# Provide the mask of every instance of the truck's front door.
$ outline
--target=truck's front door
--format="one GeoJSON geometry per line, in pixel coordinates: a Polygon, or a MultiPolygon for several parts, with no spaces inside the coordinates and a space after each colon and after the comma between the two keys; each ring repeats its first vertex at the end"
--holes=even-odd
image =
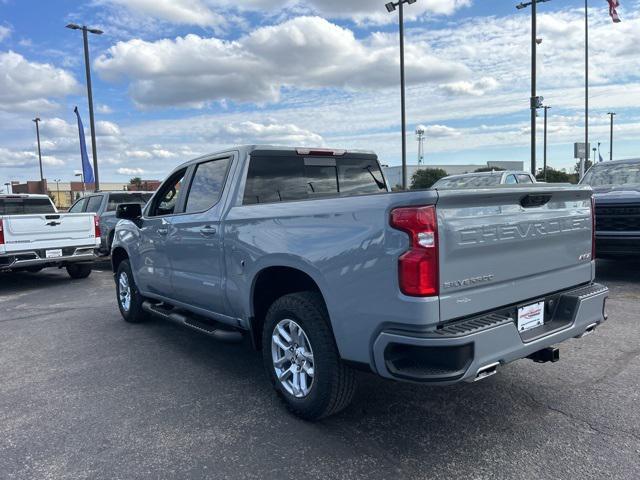
{"type": "Polygon", "coordinates": [[[188,179],[188,192],[185,196],[184,213],[172,219],[172,231],[169,237],[169,252],[172,268],[173,298],[182,303],[212,312],[224,315],[228,314],[225,297],[225,283],[223,241],[221,223],[223,212],[223,194],[225,183],[233,157],[228,155],[204,161],[195,165],[188,179]]]}
{"type": "Polygon", "coordinates": [[[138,254],[132,256],[132,265],[138,287],[144,292],[172,298],[171,267],[168,251],[168,240],[173,231],[172,223],[174,218],[183,211],[183,187],[187,169],[185,168],[175,173],[165,181],[149,206],[142,220],[138,254]]]}

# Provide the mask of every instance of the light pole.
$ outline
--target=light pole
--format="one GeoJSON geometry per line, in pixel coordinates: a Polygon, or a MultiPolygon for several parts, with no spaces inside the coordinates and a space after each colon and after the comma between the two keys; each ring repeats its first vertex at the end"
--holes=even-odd
{"type": "MultiPolygon", "coordinates": [[[[585,76],[585,156],[588,156],[589,136],[589,55],[588,16],[588,0],[585,0],[585,76]]],[[[583,165],[580,171],[581,178],[584,176],[585,170],[583,165]]],[[[584,159],[582,164],[586,163],[586,159],[584,159]]]]}
{"type": "Polygon", "coordinates": [[[613,159],[613,130],[614,116],[616,116],[616,112],[608,112],[610,113],[606,114],[610,116],[610,153],[609,157],[611,162],[613,159]]]}
{"type": "Polygon", "coordinates": [[[53,181],[56,183],[56,203],[57,203],[56,207],[59,208],[60,208],[60,195],[59,184],[61,181],[61,179],[57,179],[53,181]]]}
{"type": "Polygon", "coordinates": [[[426,131],[426,127],[419,125],[416,129],[416,133],[418,144],[418,165],[421,166],[424,160],[424,144],[426,131]]]}
{"type": "Polygon", "coordinates": [[[42,120],[38,117],[37,117],[32,121],[34,122],[36,126],[37,139],[38,155],[39,159],[40,179],[42,185],[43,179],[44,181],[43,172],[42,160],[41,151],[41,147],[39,131],[39,122],[42,120]]]}
{"type": "Polygon", "coordinates": [[[398,7],[399,17],[400,53],[401,87],[401,105],[402,127],[402,186],[403,190],[407,190],[407,169],[406,152],[407,148],[406,143],[406,120],[405,79],[404,56],[404,4],[411,4],[416,3],[417,0],[400,0],[397,2],[390,2],[385,5],[386,9],[390,13],[394,12],[398,7]]]}
{"type": "Polygon", "coordinates": [[[543,166],[544,179],[545,183],[547,180],[547,134],[548,130],[547,128],[548,110],[552,107],[548,106],[544,106],[544,162],[544,168],[543,166]]]}
{"type": "Polygon", "coordinates": [[[81,178],[83,190],[83,197],[85,193],[85,188],[84,177],[83,173],[77,173],[73,176],[79,177],[81,178]]]}
{"type": "Polygon", "coordinates": [[[82,30],[83,36],[84,53],[87,85],[90,120],[90,126],[92,142],[92,147],[94,174],[94,188],[97,192],[100,187],[99,182],[99,178],[97,154],[94,115],[92,90],[89,55],[88,33],[99,35],[103,34],[104,32],[98,29],[81,26],[74,24],[69,24],[65,27],[74,30],[82,30]]]}
{"type": "Polygon", "coordinates": [[[12,192],[10,186],[11,188],[11,183],[9,182],[5,183],[4,185],[6,188],[7,194],[11,194],[12,192]]]}
{"type": "Polygon", "coordinates": [[[531,172],[535,177],[536,169],[536,125],[537,109],[542,108],[542,98],[537,96],[536,90],[537,62],[537,46],[538,42],[537,35],[537,3],[544,3],[551,0],[534,0],[536,1],[523,2],[515,6],[519,11],[529,6],[532,7],[531,45],[532,53],[531,76],[531,97],[530,101],[531,115],[531,172]]]}

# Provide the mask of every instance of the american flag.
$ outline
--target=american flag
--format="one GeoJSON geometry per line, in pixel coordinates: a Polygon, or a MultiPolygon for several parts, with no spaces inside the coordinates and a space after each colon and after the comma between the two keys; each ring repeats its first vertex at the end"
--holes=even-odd
{"type": "Polygon", "coordinates": [[[619,23],[622,21],[621,20],[617,12],[617,9],[620,5],[619,0],[607,0],[609,4],[609,13],[614,23],[619,23]]]}

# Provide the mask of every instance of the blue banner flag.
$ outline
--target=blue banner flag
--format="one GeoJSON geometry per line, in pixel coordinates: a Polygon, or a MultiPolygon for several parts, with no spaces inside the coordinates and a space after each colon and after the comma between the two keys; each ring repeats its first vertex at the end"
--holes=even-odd
{"type": "Polygon", "coordinates": [[[83,179],[85,184],[91,184],[95,183],[94,175],[93,170],[88,157],[85,138],[84,130],[82,122],[77,106],[73,109],[77,117],[78,126],[79,132],[80,146],[82,162],[83,179]]]}

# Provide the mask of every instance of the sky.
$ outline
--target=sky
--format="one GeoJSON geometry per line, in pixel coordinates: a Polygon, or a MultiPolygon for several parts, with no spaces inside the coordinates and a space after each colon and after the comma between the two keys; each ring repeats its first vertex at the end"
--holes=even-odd
{"type": "MultiPolygon", "coordinates": [[[[63,28],[70,22],[102,29],[105,34],[89,36],[100,175],[102,182],[127,182],[132,176],[158,180],[184,161],[238,144],[268,144],[374,150],[384,164],[397,165],[401,163],[398,15],[387,13],[382,0],[0,0],[0,183],[39,179],[34,118],[39,116],[45,178],[69,182],[81,167],[75,105],[83,117],[90,154],[89,122],[81,32],[63,28]]],[[[514,0],[420,0],[405,7],[408,144],[408,163],[417,163],[416,125],[426,126],[425,164],[483,164],[490,160],[530,161],[530,9],[516,10],[514,0]]],[[[640,0],[621,0],[621,24],[611,23],[606,0],[590,0],[591,144],[601,143],[602,157],[609,156],[609,111],[616,111],[614,158],[640,157],[640,0]]],[[[584,139],[584,2],[580,0],[553,0],[538,5],[538,93],[549,107],[548,150],[549,166],[573,171],[573,143],[584,139]]],[[[542,114],[539,119],[538,161],[542,163],[542,114]]]]}

